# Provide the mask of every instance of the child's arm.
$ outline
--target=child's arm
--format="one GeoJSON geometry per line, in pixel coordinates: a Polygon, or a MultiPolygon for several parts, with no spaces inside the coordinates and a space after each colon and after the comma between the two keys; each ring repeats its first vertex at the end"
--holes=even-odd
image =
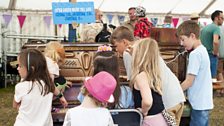
{"type": "Polygon", "coordinates": [[[189,74],[187,74],[186,78],[181,84],[181,86],[184,92],[186,90],[190,87],[191,87],[195,78],[195,75],[189,74]]]}
{"type": "Polygon", "coordinates": [[[61,104],[62,104],[65,108],[68,104],[65,98],[61,92],[55,87],[54,94],[55,95],[60,99],[61,104]]]}
{"type": "Polygon", "coordinates": [[[21,104],[21,102],[19,102],[19,103],[14,100],[16,99],[13,99],[13,108],[16,108],[18,110],[21,104]]]}
{"type": "Polygon", "coordinates": [[[147,116],[147,114],[152,105],[153,99],[151,94],[151,90],[148,83],[148,79],[146,74],[145,72],[141,72],[138,76],[137,74],[136,81],[137,86],[139,89],[141,94],[142,100],[142,107],[141,109],[144,116],[147,116]]]}

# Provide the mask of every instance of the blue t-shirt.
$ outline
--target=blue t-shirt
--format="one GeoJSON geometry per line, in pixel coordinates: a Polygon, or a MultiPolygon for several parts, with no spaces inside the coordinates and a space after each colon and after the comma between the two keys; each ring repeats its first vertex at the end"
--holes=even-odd
{"type": "Polygon", "coordinates": [[[205,47],[202,45],[200,45],[190,53],[189,57],[189,61],[188,65],[187,74],[190,74],[195,75],[195,79],[193,82],[192,86],[188,89],[187,94],[188,92],[188,98],[191,105],[194,110],[205,110],[212,109],[213,107],[213,93],[212,80],[210,68],[210,63],[208,54],[205,47]]]}

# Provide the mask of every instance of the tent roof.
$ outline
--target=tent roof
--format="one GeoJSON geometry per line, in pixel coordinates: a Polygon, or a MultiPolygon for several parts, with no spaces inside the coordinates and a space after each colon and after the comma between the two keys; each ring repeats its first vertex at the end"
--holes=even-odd
{"type": "MultiPolygon", "coordinates": [[[[188,15],[194,12],[200,13],[200,15],[210,15],[213,11],[217,10],[221,10],[224,11],[224,0],[174,0],[170,1],[164,0],[77,0],[78,2],[85,1],[94,1],[94,6],[105,12],[113,12],[126,13],[129,7],[144,6],[146,9],[147,13],[152,14],[169,14],[188,15]]],[[[0,9],[19,10],[46,10],[50,11],[51,9],[51,2],[67,2],[70,0],[17,0],[1,0],[0,3],[0,9]]]]}

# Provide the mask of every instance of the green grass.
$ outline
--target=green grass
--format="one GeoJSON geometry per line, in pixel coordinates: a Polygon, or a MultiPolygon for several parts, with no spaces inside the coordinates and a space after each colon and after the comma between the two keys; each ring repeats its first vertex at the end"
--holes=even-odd
{"type": "MultiPolygon", "coordinates": [[[[15,119],[17,115],[17,110],[13,108],[12,109],[12,104],[14,92],[14,86],[10,86],[7,88],[0,88],[0,126],[13,126],[15,119]]],[[[210,126],[224,126],[224,97],[215,97],[214,99],[214,103],[215,107],[214,108],[211,112],[210,119],[210,126]]]]}
{"type": "Polygon", "coordinates": [[[13,126],[17,114],[17,110],[13,108],[12,109],[12,104],[14,92],[14,86],[11,86],[7,88],[0,88],[0,126],[13,126]]]}

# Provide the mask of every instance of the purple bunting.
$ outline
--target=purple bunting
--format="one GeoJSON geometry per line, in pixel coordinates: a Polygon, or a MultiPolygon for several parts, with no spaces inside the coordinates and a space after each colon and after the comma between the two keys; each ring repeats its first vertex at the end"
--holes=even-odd
{"type": "Polygon", "coordinates": [[[10,22],[12,18],[12,15],[3,14],[3,17],[6,24],[6,27],[8,27],[8,25],[10,22]]]}
{"type": "Polygon", "coordinates": [[[44,21],[46,24],[49,30],[50,27],[51,21],[51,16],[44,16],[44,21]]]}

